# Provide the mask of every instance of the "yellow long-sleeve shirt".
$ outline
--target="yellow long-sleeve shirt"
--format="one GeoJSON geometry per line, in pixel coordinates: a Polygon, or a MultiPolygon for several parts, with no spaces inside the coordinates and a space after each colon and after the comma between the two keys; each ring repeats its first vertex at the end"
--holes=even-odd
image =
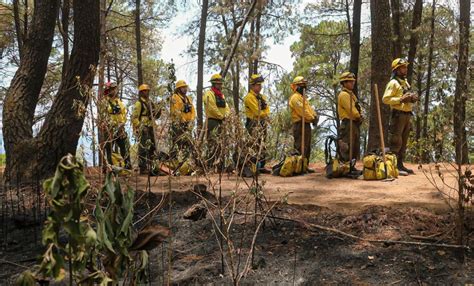
{"type": "Polygon", "coordinates": [[[341,120],[346,119],[350,119],[354,121],[355,121],[359,120],[361,116],[358,109],[356,107],[357,97],[351,90],[344,88],[343,89],[339,94],[338,97],[338,111],[339,119],[341,120]],[[351,109],[352,109],[352,113],[351,114],[351,109]],[[352,108],[351,107],[352,104],[352,108]]]}
{"type": "Polygon", "coordinates": [[[170,111],[173,122],[186,123],[191,122],[195,120],[196,114],[194,105],[193,105],[190,97],[188,96],[179,95],[175,93],[175,94],[172,95],[170,105],[170,111]],[[185,112],[185,103],[189,104],[190,108],[189,112],[185,112]]]}
{"type": "Polygon", "coordinates": [[[108,99],[107,102],[107,111],[109,118],[109,123],[113,126],[117,126],[125,124],[127,119],[127,109],[123,103],[119,98],[115,98],[113,99],[108,99]]]}
{"type": "MultiPolygon", "coordinates": [[[[225,107],[218,107],[216,103],[216,96],[212,90],[207,90],[203,96],[203,100],[205,111],[207,118],[211,119],[215,119],[222,120],[230,113],[230,109],[227,103],[226,102],[225,107]]],[[[224,95],[224,99],[225,101],[225,97],[224,95]]]]}
{"type": "Polygon", "coordinates": [[[290,97],[289,101],[289,105],[291,113],[292,121],[294,123],[301,121],[302,121],[303,115],[305,119],[306,124],[314,121],[317,115],[316,111],[312,108],[307,99],[303,99],[303,96],[300,93],[296,92],[290,97]],[[303,100],[304,100],[305,109],[303,111],[303,100]]]}
{"type": "Polygon", "coordinates": [[[388,82],[382,100],[384,104],[390,105],[391,109],[394,109],[406,112],[411,112],[413,108],[413,104],[410,102],[401,103],[400,100],[404,93],[404,90],[409,90],[410,86],[406,80],[402,79],[393,79],[388,82]]]}
{"type": "Polygon", "coordinates": [[[149,102],[148,104],[149,99],[140,98],[136,103],[135,101],[134,108],[132,114],[132,126],[134,130],[138,130],[142,126],[151,127],[153,123],[151,119],[153,117],[150,115],[149,108],[149,102]]]}
{"type": "Polygon", "coordinates": [[[250,90],[244,99],[245,113],[246,117],[253,120],[258,119],[264,119],[268,118],[270,113],[270,109],[268,105],[266,96],[262,95],[260,95],[263,102],[267,103],[265,108],[261,110],[261,107],[259,103],[259,98],[258,100],[257,96],[253,90],[250,90]]]}

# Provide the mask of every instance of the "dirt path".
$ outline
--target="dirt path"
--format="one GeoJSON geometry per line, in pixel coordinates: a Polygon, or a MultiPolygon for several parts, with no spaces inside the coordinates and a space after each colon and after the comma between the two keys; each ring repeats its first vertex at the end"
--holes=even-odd
{"type": "MultiPolygon", "coordinates": [[[[338,212],[350,212],[357,211],[372,205],[395,207],[420,207],[432,210],[436,212],[443,212],[449,210],[446,200],[430,183],[422,172],[417,170],[415,175],[399,178],[391,182],[375,181],[366,181],[361,178],[357,180],[347,179],[327,179],[324,175],[324,167],[321,163],[312,166],[317,172],[313,174],[286,178],[269,175],[261,175],[259,179],[265,184],[264,191],[268,199],[276,200],[288,194],[288,203],[298,205],[315,205],[325,207],[338,212]]],[[[253,180],[239,178],[234,175],[224,175],[222,179],[222,189],[225,195],[237,189],[241,191],[248,190],[247,184],[251,184],[253,180]]],[[[188,177],[171,177],[172,190],[190,190],[193,185],[198,183],[207,184],[204,178],[188,177]]],[[[151,183],[153,192],[162,192],[168,189],[168,177],[153,177],[151,183]]],[[[138,189],[146,189],[146,178],[142,177],[130,184],[137,185],[138,189]]],[[[213,175],[210,180],[215,184],[218,180],[217,176],[213,175]]],[[[409,165],[413,170],[418,168],[414,165],[409,165]]],[[[452,177],[448,180],[453,181],[452,177]]]]}

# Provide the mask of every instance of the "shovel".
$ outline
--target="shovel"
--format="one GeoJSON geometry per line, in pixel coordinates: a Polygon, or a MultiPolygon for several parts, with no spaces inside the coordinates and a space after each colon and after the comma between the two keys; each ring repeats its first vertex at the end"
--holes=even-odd
{"type": "Polygon", "coordinates": [[[380,142],[382,153],[385,171],[385,179],[381,181],[389,182],[395,180],[395,179],[391,177],[389,179],[388,173],[385,154],[385,149],[384,136],[382,122],[381,116],[379,99],[378,88],[377,84],[375,84],[374,87],[376,105],[377,113],[377,117],[380,135],[380,142]]]}

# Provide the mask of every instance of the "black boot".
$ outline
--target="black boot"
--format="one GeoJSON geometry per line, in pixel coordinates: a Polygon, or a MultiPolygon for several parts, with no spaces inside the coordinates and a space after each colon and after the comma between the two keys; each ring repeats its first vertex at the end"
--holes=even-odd
{"type": "Polygon", "coordinates": [[[399,171],[399,174],[403,176],[407,176],[409,174],[414,174],[414,171],[405,167],[403,164],[403,157],[401,156],[397,156],[397,167],[399,171]]]}

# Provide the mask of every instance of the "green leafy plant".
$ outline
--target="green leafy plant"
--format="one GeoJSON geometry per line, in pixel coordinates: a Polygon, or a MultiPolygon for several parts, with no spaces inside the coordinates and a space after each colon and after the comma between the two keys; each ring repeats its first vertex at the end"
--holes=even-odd
{"type": "Polygon", "coordinates": [[[148,226],[137,232],[133,226],[133,208],[135,191],[130,188],[123,192],[118,180],[112,173],[108,174],[103,188],[97,195],[93,215],[88,217],[84,202],[91,188],[83,173],[83,166],[71,154],[63,158],[57,167],[54,177],[44,182],[44,190],[51,208],[42,233],[42,242],[46,246],[46,250],[42,256],[40,264],[27,271],[23,272],[17,279],[17,285],[33,285],[37,282],[43,282],[47,284],[49,279],[60,281],[65,279],[68,268],[70,285],[74,283],[81,285],[109,285],[109,283],[116,283],[121,279],[130,279],[131,285],[146,282],[148,278],[147,272],[149,261],[148,251],[160,244],[169,234],[169,229],[158,226],[148,226]]]}

